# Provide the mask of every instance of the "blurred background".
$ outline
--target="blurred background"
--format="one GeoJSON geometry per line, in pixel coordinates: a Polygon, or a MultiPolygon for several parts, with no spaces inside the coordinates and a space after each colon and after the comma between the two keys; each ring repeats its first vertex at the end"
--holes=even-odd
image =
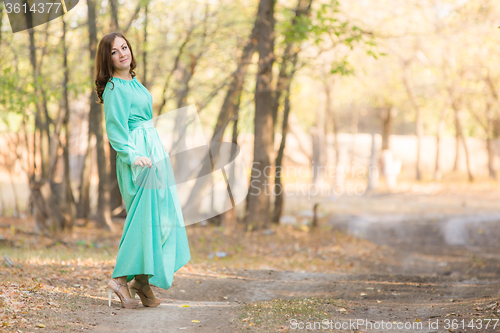
{"type": "MultiPolygon", "coordinates": [[[[281,331],[287,317],[280,310],[307,319],[329,312],[357,318],[423,321],[436,317],[499,318],[500,220],[498,172],[500,168],[500,2],[492,0],[292,0],[184,0],[83,0],[71,3],[69,12],[42,25],[12,33],[7,6],[0,5],[0,247],[4,260],[0,272],[0,321],[11,330],[23,327],[32,312],[16,312],[36,307],[20,298],[27,292],[42,290],[41,298],[30,298],[45,315],[47,327],[86,325],[96,319],[95,307],[104,304],[104,284],[111,275],[126,215],[116,176],[116,153],[110,145],[105,131],[103,110],[94,90],[94,62],[98,42],[107,32],[122,32],[130,42],[137,63],[136,78],[153,94],[153,117],[189,106],[197,111],[207,144],[230,142],[237,145],[244,164],[248,196],[226,212],[186,227],[193,260],[178,272],[172,289],[154,291],[169,301],[178,300],[230,302],[284,300],[262,305],[262,312],[282,318],[275,322],[256,317],[257,305],[247,308],[236,323],[264,332],[281,331]],[[314,312],[285,299],[322,296],[334,299],[313,304],[314,312]]],[[[188,197],[211,202],[215,199],[194,185],[188,197]]]]}
{"type": "Polygon", "coordinates": [[[155,1],[83,0],[62,16],[28,30],[11,33],[6,7],[0,7],[0,210],[4,244],[20,247],[15,232],[56,241],[75,236],[76,227],[119,233],[126,214],[116,179],[116,153],[107,140],[102,110],[94,90],[94,61],[98,40],[111,31],[120,31],[128,38],[137,61],[136,78],[152,92],[154,117],[192,104],[196,107],[207,142],[231,142],[238,145],[245,165],[249,193],[245,201],[224,213],[195,225],[220,228],[226,235],[259,231],[270,235],[280,226],[309,235],[315,230],[328,230],[385,245],[403,244],[419,247],[423,245],[497,246],[497,176],[500,160],[500,70],[496,63],[500,54],[499,5],[496,1],[438,0],[410,1],[363,0],[347,1],[155,1]]]}

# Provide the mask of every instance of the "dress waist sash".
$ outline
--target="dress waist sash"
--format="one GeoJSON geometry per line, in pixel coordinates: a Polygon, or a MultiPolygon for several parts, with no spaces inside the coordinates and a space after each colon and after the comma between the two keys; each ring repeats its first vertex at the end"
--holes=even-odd
{"type": "Polygon", "coordinates": [[[152,120],[147,120],[149,121],[142,121],[131,123],[129,123],[129,131],[132,131],[139,128],[147,128],[154,127],[152,120]]]}

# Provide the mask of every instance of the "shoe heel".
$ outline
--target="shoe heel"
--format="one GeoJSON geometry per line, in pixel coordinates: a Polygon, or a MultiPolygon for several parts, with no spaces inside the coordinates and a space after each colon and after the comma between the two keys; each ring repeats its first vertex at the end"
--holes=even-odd
{"type": "Polygon", "coordinates": [[[108,307],[112,306],[111,305],[111,301],[113,290],[109,288],[107,288],[108,294],[108,307]]]}
{"type": "Polygon", "coordinates": [[[129,288],[130,294],[131,294],[131,298],[134,298],[135,299],[136,290],[132,288],[129,288]]]}

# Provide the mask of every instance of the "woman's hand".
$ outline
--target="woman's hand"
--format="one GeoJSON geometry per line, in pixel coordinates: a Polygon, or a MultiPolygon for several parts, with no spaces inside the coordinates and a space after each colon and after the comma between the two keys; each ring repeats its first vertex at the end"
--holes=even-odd
{"type": "Polygon", "coordinates": [[[142,156],[135,159],[134,165],[139,165],[144,167],[145,166],[149,166],[151,169],[152,163],[152,162],[149,158],[145,156],[142,156]]]}

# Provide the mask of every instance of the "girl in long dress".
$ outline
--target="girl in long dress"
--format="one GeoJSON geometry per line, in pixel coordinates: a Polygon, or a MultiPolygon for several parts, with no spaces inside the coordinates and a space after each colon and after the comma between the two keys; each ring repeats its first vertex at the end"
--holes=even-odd
{"type": "Polygon", "coordinates": [[[127,214],[114,270],[108,285],[108,301],[110,306],[113,291],[119,298],[123,308],[136,308],[138,304],[134,294],[139,296],[144,307],[158,306],[161,299],[154,296],[149,283],[164,289],[171,288],[174,273],[190,260],[190,252],[169,156],[165,151],[158,133],[153,125],[152,95],[135,77],[136,62],[129,41],[120,33],[111,33],[104,36],[99,43],[95,63],[95,87],[100,103],[104,103],[104,111],[107,135],[110,143],[117,153],[116,162],[118,185],[126,207],[127,214]]]}

